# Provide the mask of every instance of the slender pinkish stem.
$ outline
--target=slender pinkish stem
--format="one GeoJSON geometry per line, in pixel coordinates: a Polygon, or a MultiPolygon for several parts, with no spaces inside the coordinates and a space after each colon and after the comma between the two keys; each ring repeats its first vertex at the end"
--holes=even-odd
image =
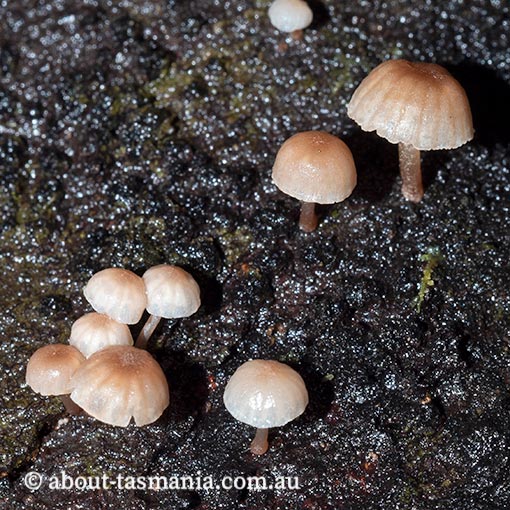
{"type": "Polygon", "coordinates": [[[268,448],[268,429],[262,428],[258,428],[255,436],[250,446],[251,452],[256,455],[261,455],[267,452],[268,448]]]}
{"type": "Polygon", "coordinates": [[[299,223],[300,228],[305,232],[310,232],[314,231],[317,227],[318,223],[318,219],[317,215],[315,211],[315,203],[303,202],[301,208],[299,223]]]}
{"type": "Polygon", "coordinates": [[[399,146],[399,162],[402,181],[402,193],[405,199],[415,202],[420,202],[424,193],[422,179],[420,156],[420,151],[411,145],[400,143],[399,146]]]}
{"type": "Polygon", "coordinates": [[[145,349],[148,341],[154,332],[158,325],[161,319],[161,317],[150,315],[147,321],[143,327],[136,341],[135,346],[141,349],[145,349]]]}

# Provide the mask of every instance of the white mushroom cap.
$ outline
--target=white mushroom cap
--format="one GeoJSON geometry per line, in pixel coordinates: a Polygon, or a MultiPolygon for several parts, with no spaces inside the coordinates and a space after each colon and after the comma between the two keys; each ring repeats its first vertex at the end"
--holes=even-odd
{"type": "Polygon", "coordinates": [[[129,346],[111,346],[95,353],[83,363],[74,375],[71,382],[72,388],[71,399],[92,416],[105,423],[118,426],[126,427],[133,416],[137,426],[142,426],[153,422],[159,418],[169,403],[169,391],[167,381],[161,367],[147,351],[129,346]]]}
{"type": "Polygon", "coordinates": [[[133,339],[128,326],[115,321],[106,315],[95,312],[91,312],[81,317],[72,325],[69,343],[78,349],[84,356],[88,357],[95,352],[111,345],[133,345],[133,339]]]}
{"type": "Polygon", "coordinates": [[[200,306],[200,288],[192,276],[182,268],[170,265],[158,265],[147,270],[142,277],[145,284],[147,296],[147,309],[149,313],[157,317],[172,318],[178,318],[187,317],[195,313],[200,306]]]}
{"type": "Polygon", "coordinates": [[[284,32],[293,32],[297,30],[301,30],[307,27],[312,23],[313,17],[313,12],[305,1],[301,0],[275,0],[271,5],[268,12],[271,23],[277,29],[284,32]]]}
{"type": "Polygon", "coordinates": [[[351,151],[346,144],[337,137],[323,131],[306,131],[294,135],[284,142],[277,154],[273,168],[272,175],[273,181],[280,190],[289,195],[305,202],[324,204],[329,204],[343,201],[351,194],[357,182],[357,177],[355,165],[351,151]]]}
{"type": "Polygon", "coordinates": [[[253,360],[245,363],[238,368],[232,376],[227,385],[224,394],[224,404],[232,416],[238,420],[258,428],[270,428],[284,425],[303,413],[308,403],[308,394],[303,380],[299,374],[287,365],[276,361],[268,360],[253,360]]]}
{"type": "Polygon", "coordinates": [[[404,60],[389,60],[379,65],[363,80],[354,93],[348,107],[348,115],[359,124],[364,131],[376,131],[378,135],[393,143],[403,143],[421,150],[448,149],[456,148],[473,138],[474,133],[470,105],[466,94],[459,82],[452,77],[448,71],[439,65],[427,63],[415,63],[404,60]]]}
{"type": "Polygon", "coordinates": [[[117,268],[108,268],[94,274],[87,284],[84,290],[84,294],[87,300],[97,312],[107,315],[114,320],[126,324],[135,324],[139,321],[145,309],[147,300],[145,292],[145,287],[142,278],[128,270],[117,268]]]}
{"type": "Polygon", "coordinates": [[[85,360],[84,356],[74,347],[60,344],[51,344],[38,349],[31,357],[27,365],[26,374],[26,383],[36,392],[44,396],[53,395],[65,395],[71,393],[71,387],[70,380],[74,373],[85,360]]]}

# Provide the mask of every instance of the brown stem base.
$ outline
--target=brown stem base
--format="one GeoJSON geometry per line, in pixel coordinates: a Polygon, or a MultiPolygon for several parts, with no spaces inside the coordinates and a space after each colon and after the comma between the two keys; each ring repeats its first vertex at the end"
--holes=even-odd
{"type": "Polygon", "coordinates": [[[317,228],[318,224],[318,217],[315,211],[315,203],[302,202],[299,224],[301,230],[305,232],[313,232],[317,228]]]}
{"type": "Polygon", "coordinates": [[[296,30],[292,32],[291,31],[291,36],[294,40],[298,41],[302,41],[303,39],[303,30],[296,30]]]}
{"type": "Polygon", "coordinates": [[[256,434],[250,446],[250,450],[253,454],[258,455],[262,455],[266,453],[269,447],[268,442],[268,429],[257,429],[256,434]]]}
{"type": "Polygon", "coordinates": [[[60,395],[61,400],[66,410],[69,415],[79,415],[83,414],[83,409],[72,400],[71,399],[69,395],[60,395]]]}
{"type": "Polygon", "coordinates": [[[412,146],[401,143],[399,145],[399,162],[402,181],[402,193],[405,199],[416,203],[421,201],[424,193],[422,179],[420,156],[420,151],[412,146]]]}

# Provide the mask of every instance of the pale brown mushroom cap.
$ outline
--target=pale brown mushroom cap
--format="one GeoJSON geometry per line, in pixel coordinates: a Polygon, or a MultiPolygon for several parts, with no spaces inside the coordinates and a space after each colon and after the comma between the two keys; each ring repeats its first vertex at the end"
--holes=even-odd
{"type": "Polygon", "coordinates": [[[376,131],[378,135],[393,143],[401,143],[411,145],[420,150],[449,149],[458,147],[472,139],[474,134],[471,111],[467,96],[461,85],[440,65],[425,63],[412,63],[405,60],[390,60],[379,65],[364,79],[354,93],[348,107],[348,115],[366,131],[376,131]]]}
{"type": "Polygon", "coordinates": [[[238,420],[258,428],[268,428],[282,426],[301,415],[304,411],[308,403],[308,393],[303,380],[299,374],[287,365],[273,360],[253,360],[245,363],[238,368],[232,376],[227,385],[224,394],[224,404],[232,416],[238,420]]]}
{"type": "Polygon", "coordinates": [[[272,173],[273,182],[283,192],[302,201],[323,204],[329,204],[343,201],[352,193],[357,181],[355,164],[350,150],[345,143],[338,138],[328,133],[319,131],[309,131],[296,134],[284,142],[276,157],[272,173]]]}
{"type": "Polygon", "coordinates": [[[74,347],[68,345],[56,344],[51,344],[38,349],[31,357],[27,365],[26,372],[26,383],[36,392],[44,396],[55,395],[65,395],[71,393],[71,378],[79,367],[85,360],[84,356],[74,347]]]}
{"type": "Polygon", "coordinates": [[[301,0],[275,0],[271,5],[268,12],[269,17],[272,25],[279,30],[285,32],[293,32],[297,30],[301,30],[307,27],[312,23],[313,17],[313,12],[305,1],[301,0]]]}
{"type": "Polygon", "coordinates": [[[129,346],[111,346],[95,353],[83,363],[74,375],[71,382],[72,388],[71,399],[92,416],[105,423],[118,426],[126,427],[133,417],[137,426],[142,426],[153,422],[159,418],[169,403],[169,391],[167,381],[161,367],[147,351],[129,346]]]}
{"type": "Polygon", "coordinates": [[[147,296],[147,311],[154,316],[168,318],[178,318],[187,317],[195,313],[200,306],[200,289],[197,283],[191,275],[183,269],[179,267],[170,265],[159,265],[149,269],[144,273],[143,280],[145,284],[147,296]]]}
{"type": "Polygon", "coordinates": [[[144,284],[142,278],[128,270],[117,268],[109,268],[98,272],[91,277],[84,290],[84,295],[95,311],[106,315],[118,322],[126,324],[135,324],[139,321],[145,309],[147,301],[144,284]]]}
{"type": "Polygon", "coordinates": [[[133,339],[128,326],[119,322],[115,321],[106,315],[95,312],[91,312],[81,317],[73,323],[70,336],[69,343],[76,348],[86,357],[88,357],[97,351],[112,345],[133,345],[133,339]]]}

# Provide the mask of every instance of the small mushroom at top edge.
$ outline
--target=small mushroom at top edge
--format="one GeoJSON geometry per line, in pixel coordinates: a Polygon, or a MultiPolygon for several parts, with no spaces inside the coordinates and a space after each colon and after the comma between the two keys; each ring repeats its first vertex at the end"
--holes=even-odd
{"type": "Polygon", "coordinates": [[[275,0],[271,5],[268,12],[269,17],[272,25],[280,31],[290,33],[294,39],[299,40],[303,39],[303,29],[307,28],[312,23],[313,17],[313,12],[305,1],[301,0],[275,0]]]}

